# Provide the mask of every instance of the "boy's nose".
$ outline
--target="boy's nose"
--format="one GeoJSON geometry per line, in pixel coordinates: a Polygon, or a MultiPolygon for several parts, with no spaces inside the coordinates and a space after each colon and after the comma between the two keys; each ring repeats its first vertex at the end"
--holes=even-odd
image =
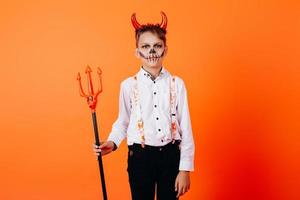
{"type": "Polygon", "coordinates": [[[151,51],[148,53],[152,54],[155,54],[156,52],[153,48],[149,50],[151,51]]]}

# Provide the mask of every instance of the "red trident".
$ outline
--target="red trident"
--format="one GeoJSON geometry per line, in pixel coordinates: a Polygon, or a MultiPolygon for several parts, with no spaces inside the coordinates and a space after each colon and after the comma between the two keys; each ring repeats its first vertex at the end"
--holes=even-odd
{"type": "Polygon", "coordinates": [[[88,104],[92,111],[93,112],[95,112],[96,107],[97,103],[97,99],[98,95],[102,92],[102,72],[100,68],[98,66],[97,71],[97,73],[99,77],[98,81],[99,83],[99,87],[96,93],[94,93],[93,82],[92,84],[91,73],[92,71],[90,67],[88,65],[85,72],[87,74],[88,84],[88,96],[84,91],[81,82],[81,78],[80,73],[78,73],[77,78],[77,79],[79,83],[80,95],[83,97],[87,98],[87,100],[88,104]]]}
{"type": "MultiPolygon", "coordinates": [[[[102,72],[100,68],[98,68],[97,73],[99,77],[99,84],[97,92],[94,92],[93,83],[92,84],[91,74],[92,70],[88,65],[85,72],[87,75],[88,83],[87,88],[88,86],[88,94],[85,93],[82,86],[80,73],[78,73],[77,78],[77,79],[79,83],[79,88],[80,96],[85,97],[92,112],[92,117],[94,130],[95,140],[95,144],[100,147],[100,142],[99,138],[97,122],[96,113],[95,109],[96,109],[98,95],[102,92],[102,72]]],[[[101,151],[98,157],[98,162],[100,174],[102,188],[103,196],[103,200],[107,200],[107,196],[106,189],[104,171],[101,151]]]]}

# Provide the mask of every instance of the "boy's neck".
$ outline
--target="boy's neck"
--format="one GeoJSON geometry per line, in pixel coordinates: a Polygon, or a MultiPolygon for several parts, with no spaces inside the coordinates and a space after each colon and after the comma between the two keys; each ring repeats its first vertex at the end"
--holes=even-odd
{"type": "Polygon", "coordinates": [[[150,74],[151,74],[152,78],[155,78],[153,79],[157,78],[157,77],[160,73],[162,69],[162,66],[158,68],[155,68],[144,66],[141,67],[150,74]]]}

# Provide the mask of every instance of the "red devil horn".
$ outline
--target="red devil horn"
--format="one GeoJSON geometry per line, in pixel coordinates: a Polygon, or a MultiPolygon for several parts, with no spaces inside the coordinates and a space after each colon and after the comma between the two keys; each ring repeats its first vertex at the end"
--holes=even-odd
{"type": "Polygon", "coordinates": [[[160,26],[162,29],[166,30],[167,26],[167,18],[166,14],[162,11],[161,12],[162,20],[160,26]]]}
{"type": "Polygon", "coordinates": [[[141,28],[141,25],[137,22],[136,18],[136,14],[134,12],[131,17],[131,21],[133,26],[136,30],[141,28]]]}

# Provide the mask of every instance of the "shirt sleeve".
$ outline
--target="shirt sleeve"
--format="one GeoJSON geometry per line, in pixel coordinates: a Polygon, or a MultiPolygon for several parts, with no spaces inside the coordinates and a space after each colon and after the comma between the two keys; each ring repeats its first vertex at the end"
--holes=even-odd
{"type": "Polygon", "coordinates": [[[194,155],[195,149],[193,136],[190,118],[188,103],[187,93],[186,88],[184,82],[180,79],[179,78],[180,85],[179,83],[178,100],[177,108],[178,116],[178,123],[180,127],[181,137],[181,148],[180,146],[181,152],[180,159],[179,170],[186,171],[194,171],[194,155]]]}
{"type": "Polygon", "coordinates": [[[109,134],[108,141],[112,141],[119,147],[122,141],[126,136],[128,126],[130,117],[130,96],[128,91],[128,87],[126,87],[126,85],[123,80],[120,87],[119,102],[119,112],[117,120],[113,123],[111,133],[109,134]]]}

